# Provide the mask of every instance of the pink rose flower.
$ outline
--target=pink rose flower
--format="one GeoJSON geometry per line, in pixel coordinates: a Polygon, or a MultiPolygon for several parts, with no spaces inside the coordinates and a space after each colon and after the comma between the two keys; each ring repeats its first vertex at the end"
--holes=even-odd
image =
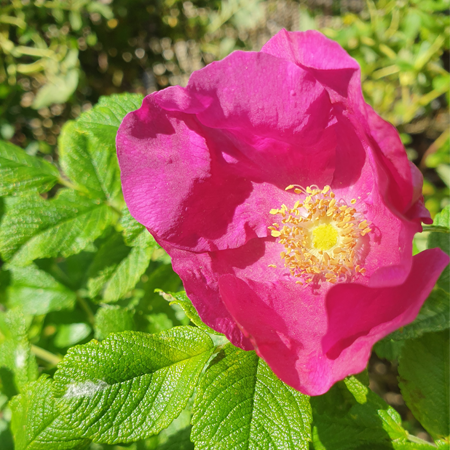
{"type": "Polygon", "coordinates": [[[146,97],[141,108],[127,115],[118,131],[117,146],[125,199],[132,215],[144,225],[167,252],[203,322],[226,335],[233,344],[245,350],[255,349],[281,380],[307,395],[320,395],[338,380],[365,369],[373,343],[413,320],[449,259],[440,249],[430,249],[412,257],[412,239],[423,223],[433,222],[423,204],[421,174],[409,161],[395,128],[380,118],[362,98],[359,65],[339,45],[315,31],[289,33],[282,30],[258,52],[237,52],[192,74],[187,88],[173,86],[146,97]]]}

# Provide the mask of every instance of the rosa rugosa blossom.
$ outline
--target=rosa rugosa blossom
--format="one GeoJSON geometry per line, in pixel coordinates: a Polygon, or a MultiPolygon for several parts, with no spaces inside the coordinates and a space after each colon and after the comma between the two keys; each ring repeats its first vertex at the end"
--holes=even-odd
{"type": "Polygon", "coordinates": [[[143,224],[171,256],[173,265],[202,320],[212,328],[225,334],[233,344],[245,350],[255,349],[281,380],[304,393],[315,396],[326,392],[335,381],[365,369],[373,343],[413,320],[449,259],[440,249],[430,249],[412,257],[412,239],[423,223],[432,223],[428,212],[423,206],[421,174],[408,160],[395,128],[380,118],[362,99],[359,65],[339,45],[315,31],[290,33],[282,30],[258,52],[236,52],[193,73],[186,88],[173,86],[145,97],[142,107],[126,116],[118,132],[117,145],[125,199],[132,215],[143,224]]]}

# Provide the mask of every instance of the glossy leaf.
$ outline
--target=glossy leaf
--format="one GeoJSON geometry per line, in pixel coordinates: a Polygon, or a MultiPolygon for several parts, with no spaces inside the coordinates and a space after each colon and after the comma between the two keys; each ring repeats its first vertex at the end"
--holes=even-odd
{"type": "Polygon", "coordinates": [[[73,308],[76,300],[76,294],[72,291],[57,281],[50,274],[38,269],[34,264],[26,267],[11,267],[11,280],[10,284],[6,290],[6,301],[9,307],[20,307],[25,314],[37,315],[46,314],[51,311],[56,311],[73,308]]]}
{"type": "MultiPolygon", "coordinates": [[[[431,232],[428,238],[428,248],[438,247],[450,255],[450,238],[448,233],[441,233],[431,232]]],[[[445,227],[450,229],[450,206],[446,206],[442,211],[435,216],[433,224],[434,226],[445,227]]],[[[437,283],[439,287],[443,288],[446,292],[450,292],[450,266],[447,266],[442,273],[437,283]]]]}
{"type": "Polygon", "coordinates": [[[0,225],[0,251],[4,259],[16,265],[23,266],[38,258],[45,258],[57,256],[60,252],[64,257],[80,252],[91,242],[97,238],[112,221],[114,217],[113,211],[106,205],[89,199],[71,190],[64,189],[59,191],[57,197],[51,200],[47,201],[38,196],[31,196],[16,199],[8,198],[6,202],[6,212],[0,225]]]}
{"type": "Polygon", "coordinates": [[[311,413],[308,397],[287,386],[277,378],[263,360],[258,357],[255,352],[245,352],[228,344],[217,355],[201,379],[196,395],[193,413],[191,438],[197,450],[227,450],[236,448],[251,449],[288,449],[290,450],[309,449],[311,413]]]}
{"type": "Polygon", "coordinates": [[[10,310],[6,313],[0,312],[0,376],[3,384],[9,393],[21,392],[27,383],[35,380],[38,376],[37,365],[35,358],[31,353],[31,347],[28,339],[27,328],[25,318],[21,312],[17,310],[10,310]]]}
{"type": "Polygon", "coordinates": [[[11,426],[14,436],[15,444],[15,450],[80,450],[86,448],[90,441],[86,439],[79,439],[76,434],[67,425],[61,418],[51,391],[51,381],[45,374],[36,381],[27,385],[22,394],[15,396],[10,405],[13,413],[11,426]]]}
{"type": "Polygon", "coordinates": [[[71,348],[61,363],[54,377],[54,389],[56,397],[61,398],[59,407],[64,419],[70,426],[78,429],[81,436],[105,443],[132,442],[155,434],[168,426],[183,410],[192,394],[202,370],[213,350],[212,340],[204,333],[192,327],[178,327],[156,335],[133,332],[113,334],[100,343],[93,341],[85,345],[71,348]]]}
{"type": "Polygon", "coordinates": [[[109,238],[99,250],[94,259],[88,273],[88,284],[89,294],[92,298],[100,294],[104,302],[113,302],[118,300],[122,297],[135,286],[148,266],[153,252],[154,247],[147,245],[137,245],[131,248],[125,245],[120,234],[116,233],[109,238]]]}
{"type": "Polygon", "coordinates": [[[36,191],[40,193],[50,190],[57,182],[59,178],[59,173],[56,167],[43,159],[28,155],[24,150],[8,142],[0,141],[0,196],[29,194],[31,192],[36,191]]]}
{"type": "Polygon", "coordinates": [[[449,350],[450,346],[448,330],[437,333],[428,333],[417,339],[407,341],[402,348],[399,361],[400,389],[407,405],[422,425],[434,439],[449,439],[450,431],[450,371],[449,350]]]}

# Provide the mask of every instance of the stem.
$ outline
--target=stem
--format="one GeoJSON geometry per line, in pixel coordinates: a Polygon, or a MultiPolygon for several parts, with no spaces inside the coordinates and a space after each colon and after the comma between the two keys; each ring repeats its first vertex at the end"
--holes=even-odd
{"type": "Polygon", "coordinates": [[[110,202],[107,202],[107,204],[113,211],[119,215],[120,218],[122,215],[122,211],[120,210],[110,202]]]}
{"type": "Polygon", "coordinates": [[[433,232],[446,233],[450,233],[450,229],[444,226],[425,225],[423,225],[423,231],[426,232],[433,232]]]}
{"type": "Polygon", "coordinates": [[[34,345],[31,345],[31,352],[36,356],[44,361],[48,362],[49,363],[54,366],[55,366],[63,359],[58,356],[46,350],[34,345]]]}
{"type": "Polygon", "coordinates": [[[58,182],[60,184],[71,189],[78,190],[80,189],[69,181],[62,177],[59,177],[58,182]]]}
{"type": "Polygon", "coordinates": [[[86,301],[85,299],[78,295],[77,296],[77,300],[80,305],[85,312],[87,316],[87,318],[89,322],[92,326],[95,326],[95,317],[89,305],[86,301]]]}
{"type": "Polygon", "coordinates": [[[412,442],[424,445],[428,445],[431,447],[435,447],[436,449],[436,445],[417,437],[408,433],[407,439],[411,442],[412,442]]]}

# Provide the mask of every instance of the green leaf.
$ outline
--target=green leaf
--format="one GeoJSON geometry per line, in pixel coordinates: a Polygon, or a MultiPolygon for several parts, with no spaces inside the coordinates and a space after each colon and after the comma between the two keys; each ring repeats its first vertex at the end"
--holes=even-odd
{"type": "Polygon", "coordinates": [[[119,127],[125,115],[131,111],[138,109],[142,105],[143,96],[138,94],[132,94],[127,93],[123,94],[116,94],[105,97],[101,97],[98,103],[90,110],[81,115],[77,121],[79,128],[84,130],[101,146],[96,150],[100,150],[110,147],[115,148],[115,138],[119,127]]]}
{"type": "Polygon", "coordinates": [[[175,304],[180,306],[183,310],[187,317],[198,327],[204,331],[211,334],[223,336],[223,334],[217,332],[202,322],[198,314],[189,298],[187,296],[185,291],[181,291],[177,293],[170,292],[166,293],[160,290],[156,290],[161,294],[165,300],[169,301],[171,305],[175,304]]]}
{"type": "Polygon", "coordinates": [[[190,441],[191,427],[190,423],[191,421],[191,408],[188,403],[188,407],[169,425],[169,427],[163,430],[156,436],[154,436],[145,441],[145,450],[194,450],[194,444],[190,441]]]}
{"type": "Polygon", "coordinates": [[[0,196],[27,194],[34,191],[41,193],[50,190],[57,182],[59,178],[59,173],[56,167],[44,160],[27,154],[24,150],[8,142],[0,141],[0,196]]]}
{"type": "Polygon", "coordinates": [[[51,389],[51,381],[45,374],[36,381],[27,385],[24,390],[23,393],[13,398],[10,404],[12,411],[12,419],[11,426],[14,436],[16,446],[14,450],[80,450],[86,447],[90,441],[85,439],[81,439],[68,428],[66,423],[61,420],[59,412],[55,404],[51,389]]]}
{"type": "Polygon", "coordinates": [[[254,351],[245,352],[228,344],[218,354],[202,377],[197,391],[193,413],[191,438],[197,450],[226,450],[238,448],[249,449],[289,449],[296,450],[309,448],[311,413],[308,397],[286,385],[277,378],[263,360],[258,357],[254,351]]]}
{"type": "Polygon", "coordinates": [[[11,267],[10,271],[11,275],[11,282],[6,291],[6,300],[9,307],[20,307],[25,314],[36,315],[46,314],[51,311],[58,311],[64,309],[72,309],[76,300],[76,294],[66,287],[55,280],[52,276],[45,272],[40,270],[35,265],[31,265],[27,267],[11,267]]]}
{"type": "Polygon", "coordinates": [[[399,361],[400,389],[407,405],[422,425],[434,439],[449,439],[450,429],[450,386],[449,337],[448,330],[437,333],[428,333],[417,339],[407,341],[402,349],[399,361]]]}
{"type": "Polygon", "coordinates": [[[116,94],[106,97],[101,97],[98,104],[91,109],[80,116],[77,121],[77,129],[87,135],[95,153],[95,163],[97,167],[104,165],[108,162],[108,171],[103,175],[107,178],[102,182],[108,190],[111,199],[120,198],[120,206],[122,209],[123,201],[121,188],[120,175],[116,154],[115,141],[118,129],[125,115],[131,111],[138,109],[141,105],[143,97],[137,94],[116,94]]]}
{"type": "Polygon", "coordinates": [[[129,246],[149,246],[155,249],[161,249],[154,239],[144,226],[135,220],[131,215],[127,207],[122,210],[122,215],[120,223],[123,229],[123,234],[125,243],[129,246]]]}
{"type": "Polygon", "coordinates": [[[178,305],[170,305],[156,290],[160,289],[166,292],[177,291],[182,287],[182,282],[169,264],[160,264],[152,262],[143,278],[144,282],[144,294],[141,300],[138,308],[143,314],[156,313],[164,313],[175,324],[181,322],[182,325],[187,325],[189,321],[184,312],[178,305]]]}
{"type": "Polygon", "coordinates": [[[431,449],[430,445],[411,436],[402,428],[400,415],[367,387],[365,383],[359,381],[357,377],[350,377],[332,387],[327,393],[319,397],[312,397],[311,402],[313,409],[313,442],[315,450],[347,450],[380,449],[412,450],[431,449]]]}
{"type": "Polygon", "coordinates": [[[103,147],[99,148],[82,128],[80,128],[77,122],[70,121],[65,124],[62,130],[59,140],[59,147],[60,163],[65,173],[79,190],[81,190],[94,198],[99,198],[103,200],[108,200],[115,197],[120,187],[120,174],[116,155],[114,149],[103,147]]]}
{"type": "Polygon", "coordinates": [[[123,228],[124,241],[127,245],[132,246],[140,234],[146,231],[146,228],[132,217],[127,207],[125,207],[122,212],[122,215],[120,223],[123,228]]]}
{"type": "Polygon", "coordinates": [[[104,339],[111,333],[127,331],[131,331],[135,329],[133,317],[133,313],[127,309],[117,306],[102,306],[97,311],[95,317],[95,337],[100,340],[104,339]]]}
{"type": "Polygon", "coordinates": [[[147,331],[151,333],[157,333],[172,328],[174,325],[172,321],[166,313],[153,313],[155,314],[146,315],[145,317],[148,322],[147,331]]]}
{"type": "Polygon", "coordinates": [[[142,102],[142,96],[137,94],[118,94],[105,97],[101,97],[99,103],[90,110],[80,115],[76,122],[70,122],[64,126],[59,143],[60,145],[61,164],[65,172],[75,185],[79,189],[95,198],[107,199],[114,203],[123,204],[119,168],[116,155],[115,138],[120,124],[127,113],[139,108],[142,102]]]}
{"type": "Polygon", "coordinates": [[[392,333],[385,338],[385,340],[393,340],[398,341],[417,338],[425,333],[439,331],[450,328],[450,300],[448,294],[443,290],[439,288],[435,288],[432,292],[422,307],[416,319],[410,324],[392,333]]]}
{"type": "Polygon", "coordinates": [[[79,79],[79,71],[76,67],[68,70],[66,74],[61,74],[55,75],[48,79],[47,83],[39,89],[33,102],[32,107],[35,109],[40,109],[55,103],[58,104],[65,103],[75,91],[77,87],[79,79]]]}
{"type": "Polygon", "coordinates": [[[57,197],[47,201],[38,196],[32,196],[6,199],[6,211],[0,226],[0,252],[5,260],[19,266],[23,266],[38,258],[56,257],[59,253],[66,257],[79,252],[99,236],[103,231],[114,219],[114,212],[106,205],[89,199],[71,190],[63,189],[58,192],[57,197]]]}
{"type": "Polygon", "coordinates": [[[55,346],[61,348],[69,347],[74,345],[85,339],[90,335],[92,330],[88,324],[83,322],[77,323],[65,324],[59,325],[57,334],[56,335],[54,341],[55,346]]]}
{"type": "Polygon", "coordinates": [[[88,344],[70,349],[58,369],[54,377],[54,390],[56,397],[61,398],[59,407],[64,416],[64,420],[72,427],[78,428],[80,435],[102,443],[132,442],[155,434],[168,426],[183,410],[192,394],[202,370],[212,353],[213,347],[211,339],[204,332],[192,327],[177,327],[154,336],[136,332],[127,332],[111,335],[100,343],[92,341],[88,344]]]}
{"type": "MultiPolygon", "coordinates": [[[[438,247],[450,255],[450,239],[448,233],[443,233],[431,232],[428,238],[428,248],[438,247]]],[[[450,228],[450,205],[445,207],[442,211],[435,216],[433,224],[436,226],[450,228]]],[[[447,292],[450,292],[450,266],[447,266],[442,273],[437,283],[437,285],[443,289],[447,292]]]]}
{"type": "Polygon", "coordinates": [[[401,340],[396,340],[390,339],[388,335],[387,337],[379,341],[374,345],[373,350],[377,355],[380,359],[386,359],[390,361],[397,360],[399,356],[401,347],[402,347],[405,341],[401,340]]]}
{"type": "Polygon", "coordinates": [[[37,378],[38,374],[36,361],[34,357],[31,353],[31,347],[28,339],[27,328],[23,314],[17,310],[10,310],[6,313],[0,312],[0,374],[3,384],[7,384],[6,388],[11,393],[15,391],[20,392],[28,382],[33,381],[37,378]]]}
{"type": "Polygon", "coordinates": [[[93,245],[89,245],[87,249],[92,251],[84,251],[58,261],[53,260],[51,266],[45,269],[61,282],[62,282],[72,290],[76,291],[84,287],[85,277],[86,279],[86,273],[94,258],[96,253],[91,250],[97,250],[93,245]]]}
{"type": "Polygon", "coordinates": [[[118,300],[135,287],[140,278],[147,268],[149,264],[154,248],[149,245],[137,245],[131,248],[125,245],[120,234],[116,233],[109,238],[99,250],[94,259],[88,273],[88,284],[89,294],[92,298],[100,294],[104,302],[113,302],[118,300]]]}

